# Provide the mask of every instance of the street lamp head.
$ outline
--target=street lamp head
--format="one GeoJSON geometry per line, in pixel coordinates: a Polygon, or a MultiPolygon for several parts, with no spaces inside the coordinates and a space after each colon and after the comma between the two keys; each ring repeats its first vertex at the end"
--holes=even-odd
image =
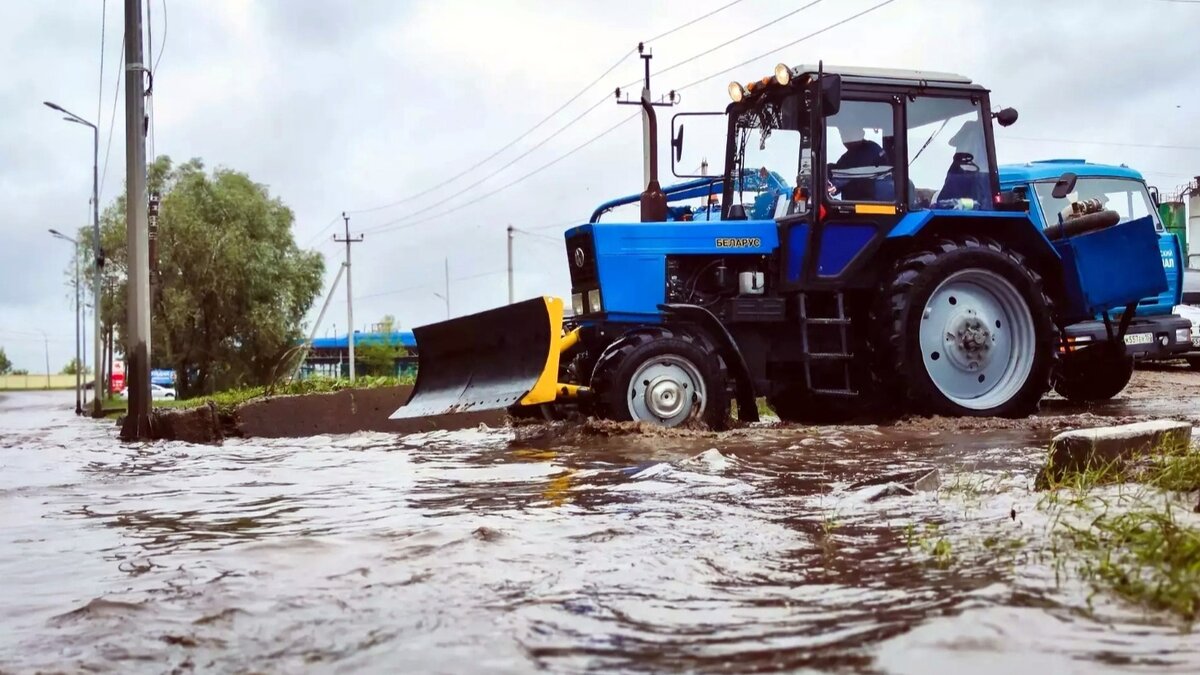
{"type": "Polygon", "coordinates": [[[55,229],[51,228],[47,231],[54,236],[62,236],[62,234],[58,231],[55,229]]]}
{"type": "Polygon", "coordinates": [[[47,101],[43,101],[44,105],[54,110],[65,113],[68,112],[60,106],[54,103],[47,101]]]}

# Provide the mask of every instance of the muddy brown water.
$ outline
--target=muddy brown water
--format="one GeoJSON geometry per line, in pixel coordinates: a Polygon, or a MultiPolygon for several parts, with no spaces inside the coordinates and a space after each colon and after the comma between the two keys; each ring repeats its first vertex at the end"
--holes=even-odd
{"type": "Polygon", "coordinates": [[[1031,483],[1046,439],[1060,428],[1170,412],[1186,418],[1200,413],[1200,377],[1175,370],[1143,374],[1125,399],[1087,410],[1051,400],[1041,417],[1013,423],[918,419],[887,427],[754,428],[719,434],[549,427],[232,440],[217,448],[170,442],[122,446],[111,427],[73,417],[70,393],[0,394],[0,671],[283,672],[769,671],[809,669],[890,672],[1093,672],[1123,670],[1195,672],[1200,669],[1200,639],[1169,618],[1095,595],[1035,556],[998,556],[973,544],[972,533],[984,530],[1020,536],[1039,527],[1031,483]],[[888,472],[939,467],[944,490],[871,502],[853,484],[888,472]],[[934,531],[954,541],[954,562],[937,565],[912,535],[934,531]],[[949,489],[976,479],[993,487],[980,497],[949,489]]]}

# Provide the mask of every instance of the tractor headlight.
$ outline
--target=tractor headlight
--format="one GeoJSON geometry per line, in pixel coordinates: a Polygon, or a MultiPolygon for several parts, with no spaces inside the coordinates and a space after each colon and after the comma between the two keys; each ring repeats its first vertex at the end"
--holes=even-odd
{"type": "Polygon", "coordinates": [[[588,307],[591,312],[599,312],[603,311],[602,307],[600,289],[593,289],[587,292],[588,307]]]}
{"type": "Polygon", "coordinates": [[[746,92],[742,85],[738,81],[733,81],[728,86],[728,92],[731,99],[734,103],[739,103],[744,99],[746,92]]]}
{"type": "Polygon", "coordinates": [[[774,72],[775,79],[778,84],[785,86],[789,84],[791,76],[791,69],[784,62],[776,65],[774,72]]]}
{"type": "Polygon", "coordinates": [[[1181,328],[1176,330],[1175,339],[1177,343],[1191,343],[1191,328],[1181,328]]]}
{"type": "Polygon", "coordinates": [[[584,302],[582,293],[575,293],[571,295],[572,303],[572,308],[574,316],[580,316],[585,314],[584,302]]]}

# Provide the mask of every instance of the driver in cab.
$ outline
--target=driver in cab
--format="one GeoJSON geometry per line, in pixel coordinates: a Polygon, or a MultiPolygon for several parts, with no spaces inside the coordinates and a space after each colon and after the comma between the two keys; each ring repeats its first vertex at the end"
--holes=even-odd
{"type": "Polygon", "coordinates": [[[865,138],[865,129],[858,125],[837,125],[845,151],[837,161],[830,165],[830,180],[835,189],[840,195],[840,199],[850,201],[875,199],[875,181],[870,177],[836,176],[833,172],[866,167],[888,166],[890,163],[884,150],[879,144],[865,138]]]}

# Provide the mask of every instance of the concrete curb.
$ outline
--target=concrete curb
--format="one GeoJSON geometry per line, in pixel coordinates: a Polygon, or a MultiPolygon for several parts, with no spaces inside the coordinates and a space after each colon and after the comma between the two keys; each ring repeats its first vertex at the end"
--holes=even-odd
{"type": "Polygon", "coordinates": [[[1038,476],[1036,483],[1037,489],[1048,489],[1070,474],[1094,470],[1120,472],[1140,458],[1186,452],[1191,442],[1192,424],[1168,419],[1129,424],[1070,431],[1059,434],[1051,442],[1048,453],[1047,463],[1038,476]]]}

